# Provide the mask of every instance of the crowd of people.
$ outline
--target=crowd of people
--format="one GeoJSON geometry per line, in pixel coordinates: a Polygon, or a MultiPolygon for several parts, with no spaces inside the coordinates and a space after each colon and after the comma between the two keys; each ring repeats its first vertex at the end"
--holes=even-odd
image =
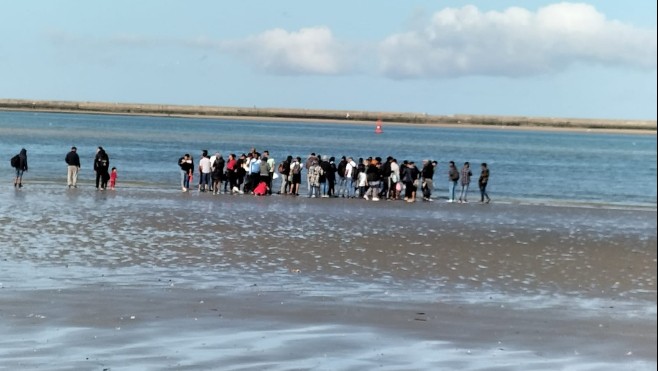
{"type": "MultiPolygon", "coordinates": [[[[271,195],[275,189],[275,180],[279,180],[276,189],[276,194],[299,196],[303,173],[305,177],[308,197],[313,198],[361,198],[374,201],[385,200],[404,200],[408,202],[415,202],[417,197],[429,202],[433,201],[434,177],[438,169],[438,161],[424,160],[420,168],[412,161],[404,161],[399,164],[397,159],[389,156],[384,161],[381,157],[355,158],[344,156],[337,162],[335,157],[323,156],[312,153],[304,160],[300,157],[289,156],[277,163],[270,155],[269,151],[259,152],[253,149],[238,156],[232,153],[226,159],[219,153],[210,156],[207,150],[202,151],[200,159],[196,167],[193,158],[189,153],[179,158],[182,192],[189,192],[194,183],[195,172],[198,177],[198,191],[216,194],[252,194],[260,196],[271,195]]],[[[459,170],[454,162],[450,161],[447,172],[449,188],[448,202],[467,203],[469,188],[473,174],[468,161],[459,170]]],[[[480,191],[480,202],[488,204],[491,200],[487,192],[489,170],[486,163],[482,163],[478,184],[480,191]]]]}
{"type": "MultiPolygon", "coordinates": [[[[383,160],[380,156],[356,159],[344,155],[337,163],[335,157],[323,156],[312,153],[304,160],[300,157],[288,156],[277,164],[268,151],[261,153],[253,149],[248,153],[237,156],[231,153],[226,160],[219,152],[210,156],[207,150],[202,151],[200,160],[196,166],[192,155],[186,154],[179,159],[182,192],[190,192],[196,172],[198,178],[197,191],[215,194],[251,194],[259,196],[272,195],[276,180],[279,179],[277,194],[299,196],[303,173],[306,181],[307,196],[311,198],[362,198],[373,201],[386,200],[403,200],[414,203],[418,198],[429,202],[433,201],[434,178],[438,168],[438,161],[424,160],[420,169],[413,160],[401,162],[390,156],[383,160]]],[[[459,170],[453,160],[448,163],[448,202],[467,203],[470,184],[473,175],[468,161],[459,170]]],[[[98,147],[94,158],[95,184],[97,190],[115,189],[118,175],[116,167],[110,168],[110,159],[103,147],[98,147]]],[[[67,187],[76,189],[81,160],[74,145],[64,158],[67,165],[67,187]]],[[[15,170],[14,187],[21,188],[23,175],[28,169],[27,152],[24,148],[11,159],[11,165],[15,170]]],[[[491,200],[487,192],[489,169],[486,163],[482,163],[478,182],[481,203],[487,203],[491,200]]]]}

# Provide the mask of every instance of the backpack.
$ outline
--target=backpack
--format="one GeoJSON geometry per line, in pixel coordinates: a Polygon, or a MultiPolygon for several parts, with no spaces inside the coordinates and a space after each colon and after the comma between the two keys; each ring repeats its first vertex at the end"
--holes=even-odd
{"type": "Polygon", "coordinates": [[[11,158],[10,163],[13,168],[18,168],[20,165],[20,158],[18,154],[11,158]]]}
{"type": "Polygon", "coordinates": [[[300,173],[301,168],[299,164],[300,163],[295,163],[295,164],[292,169],[292,173],[295,174],[295,175],[300,173]]]}
{"type": "Polygon", "coordinates": [[[342,178],[345,177],[347,161],[341,161],[338,166],[337,169],[338,176],[342,178]]]}

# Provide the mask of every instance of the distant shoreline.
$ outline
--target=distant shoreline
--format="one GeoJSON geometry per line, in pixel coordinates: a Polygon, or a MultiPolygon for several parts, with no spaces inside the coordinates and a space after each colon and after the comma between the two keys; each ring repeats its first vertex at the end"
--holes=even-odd
{"type": "Polygon", "coordinates": [[[419,113],[376,112],[343,110],[320,110],[206,106],[87,102],[32,100],[16,99],[0,99],[0,111],[24,111],[131,115],[177,117],[222,118],[261,120],[272,120],[333,122],[347,124],[372,124],[379,119],[388,124],[429,126],[436,127],[479,127],[561,131],[584,131],[656,134],[657,125],[655,120],[621,120],[599,119],[546,118],[515,116],[463,115],[431,115],[419,113]]]}

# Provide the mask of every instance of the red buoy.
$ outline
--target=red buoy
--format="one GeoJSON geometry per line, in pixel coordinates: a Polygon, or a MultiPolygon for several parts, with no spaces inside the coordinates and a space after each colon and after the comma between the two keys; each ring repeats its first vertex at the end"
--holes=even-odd
{"type": "Polygon", "coordinates": [[[376,123],[375,133],[378,134],[379,134],[383,133],[382,122],[381,118],[380,120],[379,118],[376,123]]]}

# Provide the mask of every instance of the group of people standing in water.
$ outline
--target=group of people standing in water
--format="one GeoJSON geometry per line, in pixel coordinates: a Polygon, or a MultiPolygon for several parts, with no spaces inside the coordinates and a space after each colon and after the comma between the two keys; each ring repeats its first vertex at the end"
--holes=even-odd
{"type": "MultiPolygon", "coordinates": [[[[252,148],[249,153],[238,156],[230,154],[226,160],[219,152],[210,156],[207,150],[203,150],[197,166],[189,153],[179,158],[182,192],[188,192],[192,186],[195,172],[198,176],[198,191],[216,194],[237,194],[272,195],[275,181],[280,178],[277,194],[299,196],[303,173],[306,181],[307,195],[311,198],[361,198],[374,201],[399,199],[414,203],[419,198],[425,201],[433,201],[434,177],[438,169],[438,161],[424,160],[420,169],[413,160],[401,162],[390,156],[385,159],[378,157],[358,158],[344,156],[337,162],[335,157],[323,156],[312,153],[304,160],[300,157],[287,156],[284,160],[277,163],[267,150],[261,153],[252,148]]],[[[448,202],[467,203],[470,184],[473,175],[468,161],[459,170],[453,160],[448,163],[448,202]]],[[[109,156],[103,147],[98,147],[94,159],[95,185],[98,190],[115,189],[118,169],[110,166],[109,156]]],[[[64,158],[67,165],[67,187],[76,189],[81,160],[74,145],[64,158]]],[[[27,152],[24,148],[11,159],[11,165],[15,170],[14,187],[21,188],[23,175],[28,169],[27,152]]],[[[487,189],[490,172],[487,163],[482,163],[478,182],[481,203],[491,202],[487,189]]]]}
{"type": "MultiPolygon", "coordinates": [[[[195,174],[198,178],[198,191],[216,194],[239,194],[272,195],[275,182],[279,178],[276,194],[298,196],[304,173],[306,182],[307,196],[311,198],[328,198],[332,197],[361,198],[372,201],[401,199],[410,202],[415,202],[418,197],[425,201],[433,201],[434,177],[438,167],[438,161],[424,160],[420,168],[412,161],[404,161],[399,164],[397,159],[389,156],[384,160],[379,157],[360,158],[356,160],[351,157],[344,156],[338,161],[333,157],[317,155],[313,152],[304,160],[300,157],[289,156],[277,163],[270,155],[269,151],[259,152],[253,149],[238,156],[232,153],[226,159],[219,153],[210,156],[207,150],[202,151],[200,159],[196,167],[193,157],[188,153],[179,158],[182,191],[187,192],[193,187],[195,174]]],[[[467,203],[469,187],[473,176],[469,162],[465,162],[460,170],[450,160],[447,174],[449,183],[448,202],[467,203]]],[[[488,204],[491,200],[487,192],[489,169],[487,163],[482,163],[478,184],[480,192],[480,202],[488,204]]]]}

